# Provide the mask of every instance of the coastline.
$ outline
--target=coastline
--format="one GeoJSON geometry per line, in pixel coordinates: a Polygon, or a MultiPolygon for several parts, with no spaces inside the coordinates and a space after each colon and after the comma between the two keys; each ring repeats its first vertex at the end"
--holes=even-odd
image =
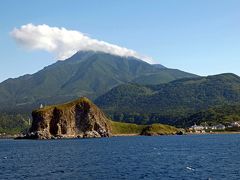
{"type": "Polygon", "coordinates": [[[0,139],[14,139],[20,135],[6,135],[4,136],[0,136],[0,139]]]}
{"type": "Polygon", "coordinates": [[[113,134],[112,137],[127,137],[130,136],[128,137],[133,136],[143,136],[139,134],[113,134]]]}
{"type": "MultiPolygon", "coordinates": [[[[182,135],[210,135],[225,134],[240,134],[240,131],[234,131],[236,132],[228,131],[224,131],[222,132],[214,132],[208,133],[210,132],[202,133],[186,133],[182,135]]],[[[139,136],[143,136],[145,135],[137,134],[111,134],[113,135],[109,137],[126,137],[139,136]]],[[[6,135],[4,136],[0,136],[0,139],[14,139],[20,136],[21,135],[6,135]]],[[[169,135],[151,135],[154,136],[171,136],[169,135]]],[[[70,139],[68,138],[60,138],[63,139],[70,139]]]]}
{"type": "Polygon", "coordinates": [[[186,133],[186,135],[207,135],[222,134],[240,134],[240,131],[223,131],[221,132],[212,132],[198,133],[186,133]]]}

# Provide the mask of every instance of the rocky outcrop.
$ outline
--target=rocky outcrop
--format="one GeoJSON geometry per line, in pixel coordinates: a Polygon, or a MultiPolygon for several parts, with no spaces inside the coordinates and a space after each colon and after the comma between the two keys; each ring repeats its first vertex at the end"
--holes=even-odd
{"type": "Polygon", "coordinates": [[[32,112],[33,122],[28,134],[24,137],[31,139],[44,139],[67,138],[81,138],[104,137],[109,137],[111,134],[111,129],[110,124],[108,119],[101,110],[88,99],[83,97],[75,101],[69,103],[53,106],[49,106],[36,110],[32,112]]]}

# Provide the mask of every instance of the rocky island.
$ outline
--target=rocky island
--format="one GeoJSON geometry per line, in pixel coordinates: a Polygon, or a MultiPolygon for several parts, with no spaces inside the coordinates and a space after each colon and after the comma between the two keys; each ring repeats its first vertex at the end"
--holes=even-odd
{"type": "Polygon", "coordinates": [[[31,128],[29,129],[29,133],[24,138],[37,139],[41,139],[64,138],[99,137],[107,137],[111,136],[110,129],[109,120],[101,110],[88,99],[84,97],[79,99],[65,104],[49,106],[44,107],[39,109],[32,112],[32,117],[33,119],[31,128]]]}
{"type": "Polygon", "coordinates": [[[122,135],[145,135],[149,136],[154,135],[171,135],[178,134],[178,129],[172,126],[164,125],[160,124],[148,125],[139,125],[128,123],[115,122],[110,120],[99,108],[86,97],[83,97],[74,101],[63,104],[43,107],[32,112],[32,119],[33,117],[32,125],[27,134],[18,139],[46,139],[69,138],[87,138],[106,137],[122,135]]]}

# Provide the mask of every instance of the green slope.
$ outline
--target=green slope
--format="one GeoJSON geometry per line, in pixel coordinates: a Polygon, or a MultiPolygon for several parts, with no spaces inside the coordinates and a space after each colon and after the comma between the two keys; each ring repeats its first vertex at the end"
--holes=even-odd
{"type": "Polygon", "coordinates": [[[189,115],[199,111],[208,109],[210,107],[226,104],[234,104],[240,102],[240,77],[233,74],[221,74],[221,75],[177,80],[166,84],[147,86],[132,84],[121,85],[111,90],[107,93],[101,96],[95,100],[95,103],[116,120],[139,123],[139,124],[148,123],[156,123],[158,122],[172,124],[182,124],[178,121],[189,115]]]}
{"type": "Polygon", "coordinates": [[[151,74],[147,74],[138,77],[131,82],[144,85],[154,85],[166,83],[173,81],[177,79],[185,78],[189,78],[194,77],[194,75],[189,73],[184,72],[176,69],[173,69],[161,68],[161,72],[151,74]]]}
{"type": "Polygon", "coordinates": [[[0,136],[4,134],[4,133],[9,134],[16,134],[22,132],[26,132],[29,127],[30,127],[29,120],[30,116],[29,118],[28,115],[24,114],[12,114],[0,113],[0,136]]]}

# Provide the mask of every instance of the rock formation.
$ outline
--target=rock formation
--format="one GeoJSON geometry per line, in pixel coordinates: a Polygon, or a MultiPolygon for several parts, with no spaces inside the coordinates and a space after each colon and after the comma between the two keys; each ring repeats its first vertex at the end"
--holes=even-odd
{"type": "Polygon", "coordinates": [[[47,106],[32,112],[33,122],[28,134],[24,138],[37,139],[44,139],[67,138],[74,138],[103,137],[109,137],[111,134],[111,129],[110,124],[108,119],[101,110],[88,99],[83,97],[75,101],[64,104],[52,106],[47,106]]]}

